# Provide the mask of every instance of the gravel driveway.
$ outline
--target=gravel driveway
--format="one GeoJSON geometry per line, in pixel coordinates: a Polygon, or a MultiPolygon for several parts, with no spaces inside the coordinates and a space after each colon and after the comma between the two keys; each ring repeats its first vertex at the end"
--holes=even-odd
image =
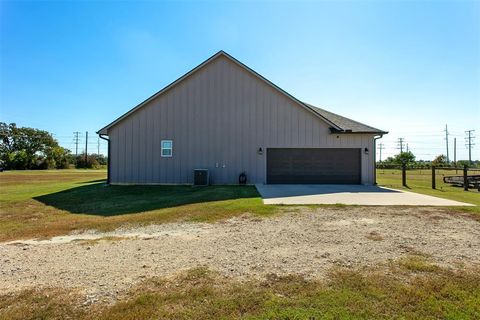
{"type": "Polygon", "coordinates": [[[202,264],[227,276],[241,279],[261,277],[268,273],[286,274],[296,273],[311,277],[321,277],[333,266],[359,267],[375,265],[409,254],[419,252],[429,255],[435,263],[453,268],[459,265],[480,265],[480,223],[468,217],[450,214],[439,208],[348,207],[343,208],[292,208],[293,212],[285,213],[275,217],[262,219],[247,217],[238,218],[212,224],[190,223],[156,225],[101,234],[92,232],[37,242],[0,243],[0,292],[8,293],[34,287],[56,287],[76,289],[93,302],[99,300],[110,301],[136,283],[152,276],[167,276],[202,264]],[[111,241],[103,240],[93,245],[71,240],[97,238],[108,236],[128,237],[123,240],[111,241]]]}

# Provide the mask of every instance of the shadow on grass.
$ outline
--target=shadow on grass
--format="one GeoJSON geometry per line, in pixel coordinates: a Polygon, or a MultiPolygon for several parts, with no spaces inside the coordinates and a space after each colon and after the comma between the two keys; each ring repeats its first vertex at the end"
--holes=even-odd
{"type": "Polygon", "coordinates": [[[203,187],[181,186],[107,186],[103,183],[93,183],[62,191],[36,197],[34,199],[50,206],[76,214],[87,214],[101,216],[111,216],[137,213],[154,210],[179,206],[189,204],[204,203],[214,201],[248,198],[255,198],[259,196],[254,186],[215,186],[203,187]]]}

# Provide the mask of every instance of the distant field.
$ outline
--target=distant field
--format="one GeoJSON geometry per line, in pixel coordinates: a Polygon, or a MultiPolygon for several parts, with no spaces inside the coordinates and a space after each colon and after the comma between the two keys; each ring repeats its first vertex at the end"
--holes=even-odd
{"type": "Polygon", "coordinates": [[[407,170],[407,188],[402,186],[402,177],[401,170],[385,169],[377,169],[377,183],[383,186],[415,192],[463,202],[465,202],[477,205],[475,210],[480,211],[480,194],[476,189],[471,189],[468,191],[464,191],[463,188],[449,185],[443,182],[443,176],[448,175],[463,175],[462,170],[458,170],[458,174],[450,170],[437,170],[436,179],[436,188],[435,190],[431,188],[431,169],[417,170],[407,170]]]}
{"type": "Polygon", "coordinates": [[[95,229],[107,231],[126,225],[172,222],[177,221],[212,221],[248,213],[262,215],[267,215],[275,211],[277,207],[264,205],[254,186],[214,186],[206,188],[196,188],[188,186],[105,186],[106,170],[49,170],[47,171],[12,171],[0,173],[0,241],[22,238],[48,237],[69,233],[74,230],[95,229]]]}

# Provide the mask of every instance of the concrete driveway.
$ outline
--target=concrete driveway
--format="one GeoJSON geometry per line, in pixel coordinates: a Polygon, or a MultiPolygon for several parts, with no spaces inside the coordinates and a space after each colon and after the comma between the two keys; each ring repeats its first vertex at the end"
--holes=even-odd
{"type": "Polygon", "coordinates": [[[415,193],[375,186],[353,185],[262,185],[260,184],[255,186],[262,197],[265,204],[336,204],[359,205],[376,205],[380,206],[399,205],[442,206],[474,206],[471,204],[415,193]]]}

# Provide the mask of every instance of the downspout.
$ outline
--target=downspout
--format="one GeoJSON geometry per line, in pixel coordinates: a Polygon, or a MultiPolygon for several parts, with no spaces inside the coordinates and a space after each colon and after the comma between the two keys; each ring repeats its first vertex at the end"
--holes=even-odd
{"type": "Polygon", "coordinates": [[[110,166],[110,152],[111,154],[110,140],[104,137],[108,135],[100,134],[99,134],[99,137],[104,140],[107,141],[108,150],[107,153],[107,185],[111,184],[110,183],[110,171],[111,173],[110,166]]]}
{"type": "Polygon", "coordinates": [[[374,151],[373,149],[374,155],[374,185],[378,185],[377,184],[376,176],[377,178],[376,169],[376,141],[384,136],[382,134],[378,136],[374,136],[374,151]]]}

